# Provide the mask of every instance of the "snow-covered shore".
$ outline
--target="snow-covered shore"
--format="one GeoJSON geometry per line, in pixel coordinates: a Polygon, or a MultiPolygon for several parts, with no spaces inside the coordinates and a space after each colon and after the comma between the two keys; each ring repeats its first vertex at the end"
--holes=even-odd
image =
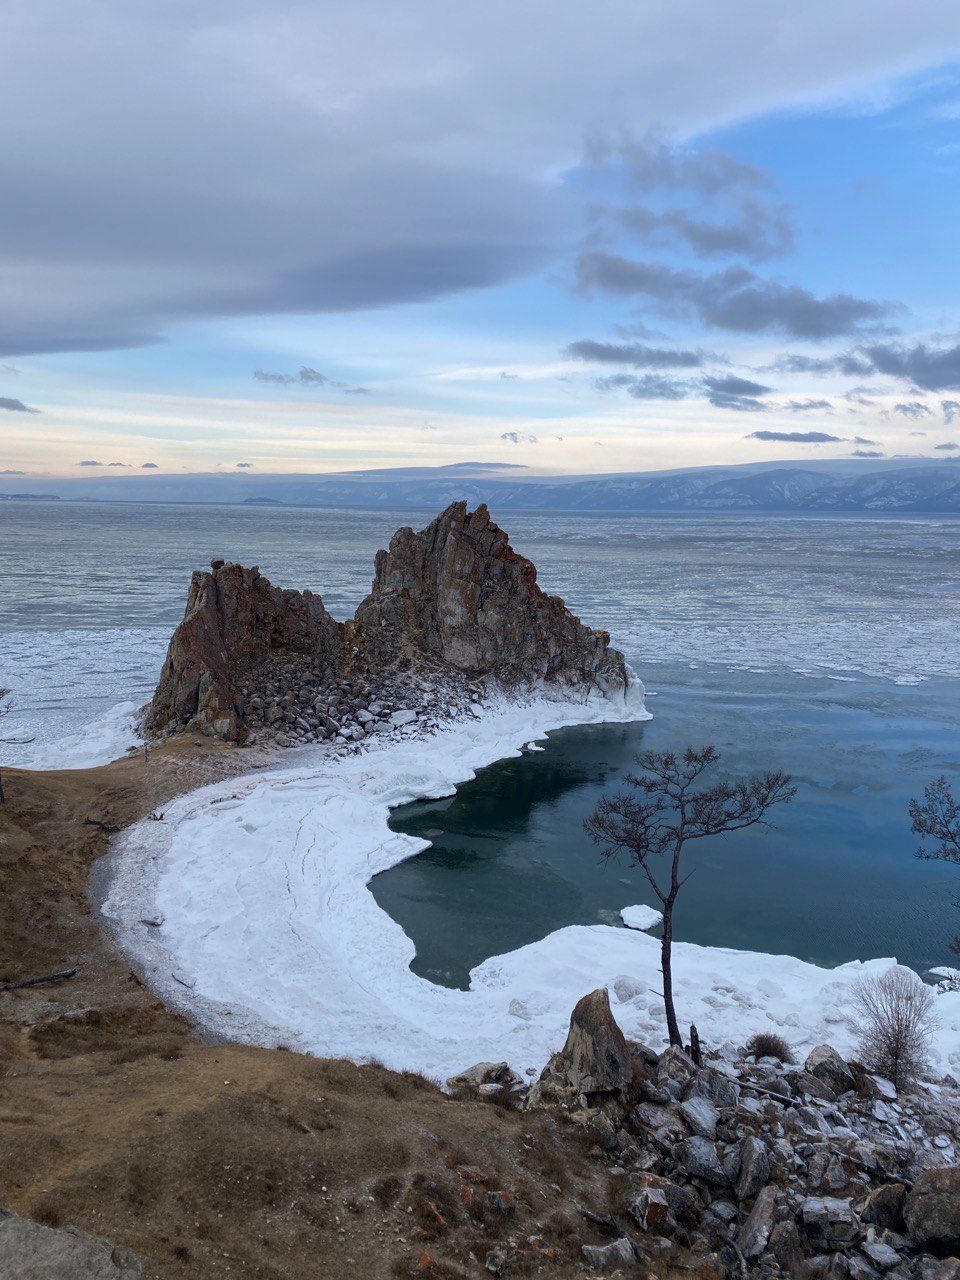
{"type": "MultiPolygon", "coordinates": [[[[414,799],[447,795],[487,763],[519,753],[524,745],[563,725],[647,718],[639,682],[626,699],[500,701],[429,736],[374,741],[361,753],[333,756],[319,748],[297,752],[292,765],[196,790],[166,807],[164,822],[143,821],[117,838],[104,912],[159,994],[197,1019],[208,1032],[267,1045],[284,1044],[322,1056],[374,1059],[442,1079],[479,1060],[506,1059],[519,1071],[536,1072],[563,1040],[571,1008],[585,991],[610,986],[616,1016],[627,1034],[657,1044],[664,1039],[657,940],[635,929],[575,925],[474,968],[468,992],[438,987],[409,970],[415,947],[399,925],[381,910],[367,886],[373,876],[425,847],[425,842],[389,830],[390,808],[414,799]]],[[[826,1039],[843,1053],[855,1044],[849,997],[852,984],[865,969],[882,970],[890,959],[825,970],[793,958],[675,943],[675,991],[682,1019],[696,1022],[705,1041],[742,1043],[754,1031],[776,1029],[801,1051],[826,1039]]],[[[938,1066],[960,1073],[960,992],[939,995],[938,1066]]]]}

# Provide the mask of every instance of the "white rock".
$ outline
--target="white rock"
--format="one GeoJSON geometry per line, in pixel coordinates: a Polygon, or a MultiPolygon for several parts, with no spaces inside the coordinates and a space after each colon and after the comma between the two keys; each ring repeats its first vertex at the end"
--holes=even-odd
{"type": "Polygon", "coordinates": [[[390,721],[393,726],[400,727],[411,723],[417,719],[417,713],[409,709],[395,711],[390,717],[390,721]]]}

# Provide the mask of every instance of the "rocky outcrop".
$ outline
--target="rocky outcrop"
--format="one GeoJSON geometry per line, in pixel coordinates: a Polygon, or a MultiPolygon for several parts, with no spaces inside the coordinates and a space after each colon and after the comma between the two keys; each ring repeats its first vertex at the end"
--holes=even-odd
{"type": "Polygon", "coordinates": [[[138,1280],[141,1275],[141,1263],[129,1249],[89,1235],[77,1228],[55,1229],[22,1217],[6,1209],[0,1209],[0,1276],[18,1280],[138,1280]]]}
{"type": "Polygon", "coordinates": [[[270,739],[288,744],[332,738],[349,741],[415,721],[427,711],[439,716],[480,699],[476,681],[493,680],[507,687],[538,680],[609,693],[625,689],[628,677],[622,655],[611,648],[608,634],[585,627],[556,596],[548,596],[538,587],[534,565],[516,553],[483,506],[468,514],[465,503],[455,503],[420,533],[403,527],[377,556],[373,588],[349,623],[335,621],[316,594],[276,588],[255,569],[214,560],[210,571],[193,574],[184,618],[175,631],[145,724],[153,735],[191,729],[235,743],[270,739]]]}
{"type": "MultiPolygon", "coordinates": [[[[586,1215],[607,1237],[582,1246],[582,1258],[598,1271],[622,1269],[623,1274],[695,1275],[712,1280],[776,1279],[789,1280],[960,1280],[960,1168],[953,1163],[960,1152],[960,1095],[951,1083],[924,1085],[906,1096],[826,1045],[817,1046],[800,1073],[773,1059],[707,1051],[702,1066],[676,1046],[661,1053],[622,1038],[601,990],[582,999],[574,1010],[567,1042],[530,1086],[509,1078],[500,1086],[511,1107],[554,1109],[560,1122],[573,1126],[616,1176],[613,1205],[602,1215],[586,1215]],[[829,1100],[805,1087],[825,1073],[832,1080],[829,1100]]],[[[489,1079],[478,1067],[460,1079],[489,1079]]],[[[471,1084],[478,1093],[498,1086],[471,1084]]]]}
{"type": "Polygon", "coordinates": [[[356,619],[365,632],[367,644],[378,648],[382,659],[389,660],[402,648],[428,652],[458,670],[473,673],[493,672],[506,684],[541,678],[621,690],[627,682],[623,656],[610,648],[609,634],[586,627],[566,607],[561,598],[545,594],[538,585],[535,566],[511,548],[507,534],[492,521],[484,504],[470,514],[462,502],[454,504],[420,533],[404,527],[395,534],[387,551],[378,551],[372,592],[357,610],[356,619]]]}
{"type": "Polygon", "coordinates": [[[239,694],[244,681],[260,673],[279,654],[296,655],[325,672],[340,674],[344,664],[343,626],[334,620],[314,593],[275,588],[255,567],[249,569],[215,559],[209,572],[196,572],[192,576],[184,619],[174,632],[146,724],[150,731],[189,727],[232,742],[241,736],[244,707],[239,694]]]}

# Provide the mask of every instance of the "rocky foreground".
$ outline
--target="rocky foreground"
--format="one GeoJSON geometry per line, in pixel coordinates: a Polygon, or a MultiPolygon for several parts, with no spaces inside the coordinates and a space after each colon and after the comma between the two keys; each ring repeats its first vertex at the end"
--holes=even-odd
{"type": "Polygon", "coordinates": [[[585,693],[623,691],[628,679],[623,656],[610,646],[609,634],[584,626],[558,598],[542,592],[532,563],[516,553],[482,504],[470,514],[462,502],[453,504],[421,532],[401,527],[386,550],[377,553],[372,590],[346,624],[334,619],[314,592],[277,589],[255,569],[214,560],[210,571],[193,574],[184,619],[175,631],[146,721],[147,731],[156,736],[193,730],[233,743],[295,745],[329,740],[347,743],[417,722],[425,726],[465,712],[494,687],[512,689],[543,683],[585,693]]]}
{"type": "MultiPolygon", "coordinates": [[[[821,1277],[840,1280],[957,1280],[960,1275],[960,1167],[953,1163],[960,1149],[960,1097],[954,1084],[921,1084],[913,1095],[899,1097],[895,1087],[823,1044],[800,1067],[771,1058],[705,1058],[700,1064],[676,1046],[659,1053],[641,1044],[628,1043],[613,1018],[605,989],[584,997],[573,1012],[567,1042],[533,1085],[526,1085],[504,1064],[481,1064],[448,1082],[454,1089],[508,1095],[525,1110],[560,1110],[577,1124],[616,1180],[609,1216],[587,1215],[608,1240],[580,1245],[581,1256],[589,1269],[611,1274],[657,1276],[687,1271],[701,1277],[821,1277]]],[[[496,1276],[522,1272],[532,1256],[529,1242],[509,1238],[483,1260],[486,1271],[496,1276]]]]}

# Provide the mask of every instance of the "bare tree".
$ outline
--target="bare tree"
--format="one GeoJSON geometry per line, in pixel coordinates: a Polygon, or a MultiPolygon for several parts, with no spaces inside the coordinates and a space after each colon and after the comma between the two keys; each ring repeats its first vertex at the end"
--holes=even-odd
{"type": "Polygon", "coordinates": [[[911,969],[895,966],[880,975],[861,978],[854,987],[854,1003],[860,1031],[860,1052],[864,1065],[890,1081],[900,1090],[908,1089],[929,1065],[930,1044],[936,1022],[931,991],[911,969]]]}
{"type": "Polygon", "coordinates": [[[585,830],[607,859],[623,854],[641,868],[663,908],[661,955],[663,993],[670,1044],[682,1045],[673,998],[672,967],[673,913],[678,894],[691,873],[680,875],[683,856],[687,843],[757,825],[768,825],[766,815],[774,805],[791,801],[796,791],[789,776],[778,770],[735,781],[721,780],[701,790],[696,787],[702,775],[719,761],[719,754],[712,744],[701,748],[687,747],[681,757],[672,752],[644,752],[635,758],[640,770],[625,777],[633,791],[602,797],[593,814],[584,823],[585,830]]]}
{"type": "MultiPolygon", "coordinates": [[[[916,857],[926,860],[938,860],[960,864],[960,804],[955,799],[949,782],[943,775],[925,787],[923,800],[911,799],[909,806],[912,833],[920,837],[920,843],[916,851],[916,857]]],[[[960,935],[952,941],[951,950],[956,954],[960,954],[960,935]]],[[[960,908],[960,900],[954,903],[960,908]]]]}

